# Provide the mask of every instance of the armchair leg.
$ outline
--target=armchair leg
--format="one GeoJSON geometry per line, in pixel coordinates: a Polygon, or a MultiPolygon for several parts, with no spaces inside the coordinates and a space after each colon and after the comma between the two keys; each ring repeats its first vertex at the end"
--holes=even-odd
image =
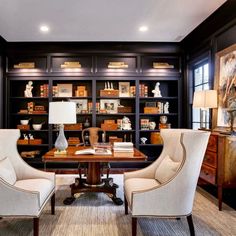
{"type": "Polygon", "coordinates": [[[187,216],[188,225],[189,225],[190,234],[191,236],[195,236],[195,232],[192,218],[192,214],[188,215],[190,216],[187,216]]]}
{"type": "Polygon", "coordinates": [[[55,215],[55,193],[54,193],[51,198],[51,214],[54,215],[55,215]]]}
{"type": "Polygon", "coordinates": [[[33,218],[33,235],[35,236],[39,236],[39,218],[33,218]]]}
{"type": "Polygon", "coordinates": [[[136,217],[132,217],[132,236],[136,236],[137,232],[137,218],[136,217]]]}
{"type": "Polygon", "coordinates": [[[124,201],[125,205],[124,203],[125,209],[125,215],[128,215],[128,204],[125,194],[124,197],[124,201]]]}

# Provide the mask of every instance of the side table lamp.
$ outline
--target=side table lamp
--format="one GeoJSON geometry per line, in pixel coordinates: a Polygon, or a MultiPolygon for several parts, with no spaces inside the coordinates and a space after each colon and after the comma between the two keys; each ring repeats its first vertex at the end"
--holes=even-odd
{"type": "Polygon", "coordinates": [[[203,90],[199,91],[195,91],[194,93],[193,104],[193,108],[200,108],[200,125],[201,129],[206,129],[207,115],[207,109],[212,108],[216,108],[218,107],[217,100],[217,90],[203,90]]]}
{"type": "Polygon", "coordinates": [[[55,145],[56,150],[54,154],[66,154],[67,152],[66,150],[68,146],[68,143],[65,137],[64,132],[64,124],[75,124],[76,122],[76,104],[73,102],[50,102],[49,105],[49,124],[58,124],[59,126],[59,132],[55,145]]]}

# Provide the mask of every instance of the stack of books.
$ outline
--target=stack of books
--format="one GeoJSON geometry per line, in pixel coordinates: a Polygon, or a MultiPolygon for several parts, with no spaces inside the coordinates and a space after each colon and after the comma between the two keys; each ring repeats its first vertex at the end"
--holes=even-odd
{"type": "Polygon", "coordinates": [[[133,144],[132,142],[114,142],[113,144],[113,148],[114,156],[117,157],[132,157],[134,153],[134,149],[133,144]]]}

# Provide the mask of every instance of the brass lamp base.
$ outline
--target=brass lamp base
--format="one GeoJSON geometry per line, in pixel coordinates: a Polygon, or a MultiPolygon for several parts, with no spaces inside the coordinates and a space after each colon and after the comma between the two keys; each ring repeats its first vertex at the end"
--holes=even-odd
{"type": "Polygon", "coordinates": [[[57,150],[54,152],[54,155],[66,155],[67,154],[67,150],[61,150],[63,151],[57,150]]]}

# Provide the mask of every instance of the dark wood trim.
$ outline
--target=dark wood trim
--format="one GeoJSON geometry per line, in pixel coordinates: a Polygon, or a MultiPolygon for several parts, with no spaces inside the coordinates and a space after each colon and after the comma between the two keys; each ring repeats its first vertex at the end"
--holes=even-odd
{"type": "Polygon", "coordinates": [[[51,214],[54,215],[55,215],[55,193],[54,193],[51,198],[51,214]]]}
{"type": "Polygon", "coordinates": [[[125,215],[128,215],[128,204],[125,194],[124,195],[124,203],[125,211],[125,215]]]}
{"type": "Polygon", "coordinates": [[[189,225],[190,234],[191,236],[195,236],[194,224],[193,223],[192,215],[191,213],[188,217],[187,215],[188,227],[189,225]]]}
{"type": "Polygon", "coordinates": [[[35,236],[39,236],[39,218],[37,217],[38,218],[33,218],[33,235],[35,236]]]}
{"type": "Polygon", "coordinates": [[[137,234],[137,217],[132,217],[132,236],[136,236],[137,234]]]}

